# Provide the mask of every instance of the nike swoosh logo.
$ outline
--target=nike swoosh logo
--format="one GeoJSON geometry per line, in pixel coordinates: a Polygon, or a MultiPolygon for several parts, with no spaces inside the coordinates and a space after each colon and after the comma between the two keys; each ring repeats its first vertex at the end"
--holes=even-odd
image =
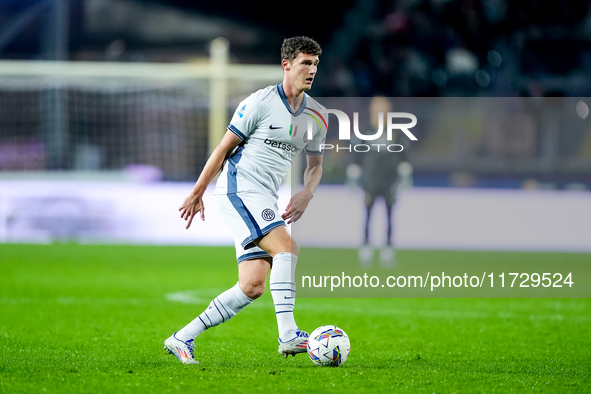
{"type": "Polygon", "coordinates": [[[284,296],[284,299],[292,299],[295,297],[292,297],[284,296]]]}
{"type": "Polygon", "coordinates": [[[279,129],[283,127],[273,127],[273,125],[271,125],[270,124],[269,129],[273,129],[271,130],[275,129],[279,129]]]}

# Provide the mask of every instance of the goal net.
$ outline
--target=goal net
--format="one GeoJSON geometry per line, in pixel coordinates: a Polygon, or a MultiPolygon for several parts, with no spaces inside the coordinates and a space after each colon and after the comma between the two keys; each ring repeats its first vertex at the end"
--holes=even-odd
{"type": "Polygon", "coordinates": [[[224,63],[175,64],[93,63],[67,62],[0,62],[0,172],[84,171],[96,173],[121,173],[138,172],[168,180],[194,180],[202,168],[212,147],[218,142],[225,130],[229,115],[240,101],[257,89],[281,81],[282,73],[280,66],[243,66],[224,63]]]}

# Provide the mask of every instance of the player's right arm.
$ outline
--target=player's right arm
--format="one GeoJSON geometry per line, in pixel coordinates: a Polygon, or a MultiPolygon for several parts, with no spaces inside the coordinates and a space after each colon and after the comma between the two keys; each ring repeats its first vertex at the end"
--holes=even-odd
{"type": "Polygon", "coordinates": [[[229,154],[235,148],[243,141],[232,132],[227,130],[222,140],[212,153],[205,165],[192,191],[182,204],[179,209],[182,218],[187,221],[186,229],[189,228],[195,215],[200,212],[201,221],[205,219],[204,210],[203,196],[207,187],[211,182],[215,176],[221,169],[224,161],[229,154]]]}

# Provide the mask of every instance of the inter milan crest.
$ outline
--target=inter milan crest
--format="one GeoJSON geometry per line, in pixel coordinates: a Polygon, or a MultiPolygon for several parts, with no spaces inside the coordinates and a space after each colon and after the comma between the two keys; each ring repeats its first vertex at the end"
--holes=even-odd
{"type": "Polygon", "coordinates": [[[270,221],[274,219],[275,218],[275,214],[274,211],[268,208],[267,208],[262,211],[262,218],[266,221],[270,221]]]}

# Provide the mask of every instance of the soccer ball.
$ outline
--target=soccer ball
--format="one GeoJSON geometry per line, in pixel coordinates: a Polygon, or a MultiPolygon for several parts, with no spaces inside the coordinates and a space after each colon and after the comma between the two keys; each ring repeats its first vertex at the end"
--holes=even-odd
{"type": "Polygon", "coordinates": [[[333,325],[327,325],[316,328],[310,335],[308,341],[307,352],[310,358],[315,364],[323,366],[329,366],[336,367],[342,364],[347,360],[350,350],[350,342],[346,333],[341,329],[333,325]]]}

